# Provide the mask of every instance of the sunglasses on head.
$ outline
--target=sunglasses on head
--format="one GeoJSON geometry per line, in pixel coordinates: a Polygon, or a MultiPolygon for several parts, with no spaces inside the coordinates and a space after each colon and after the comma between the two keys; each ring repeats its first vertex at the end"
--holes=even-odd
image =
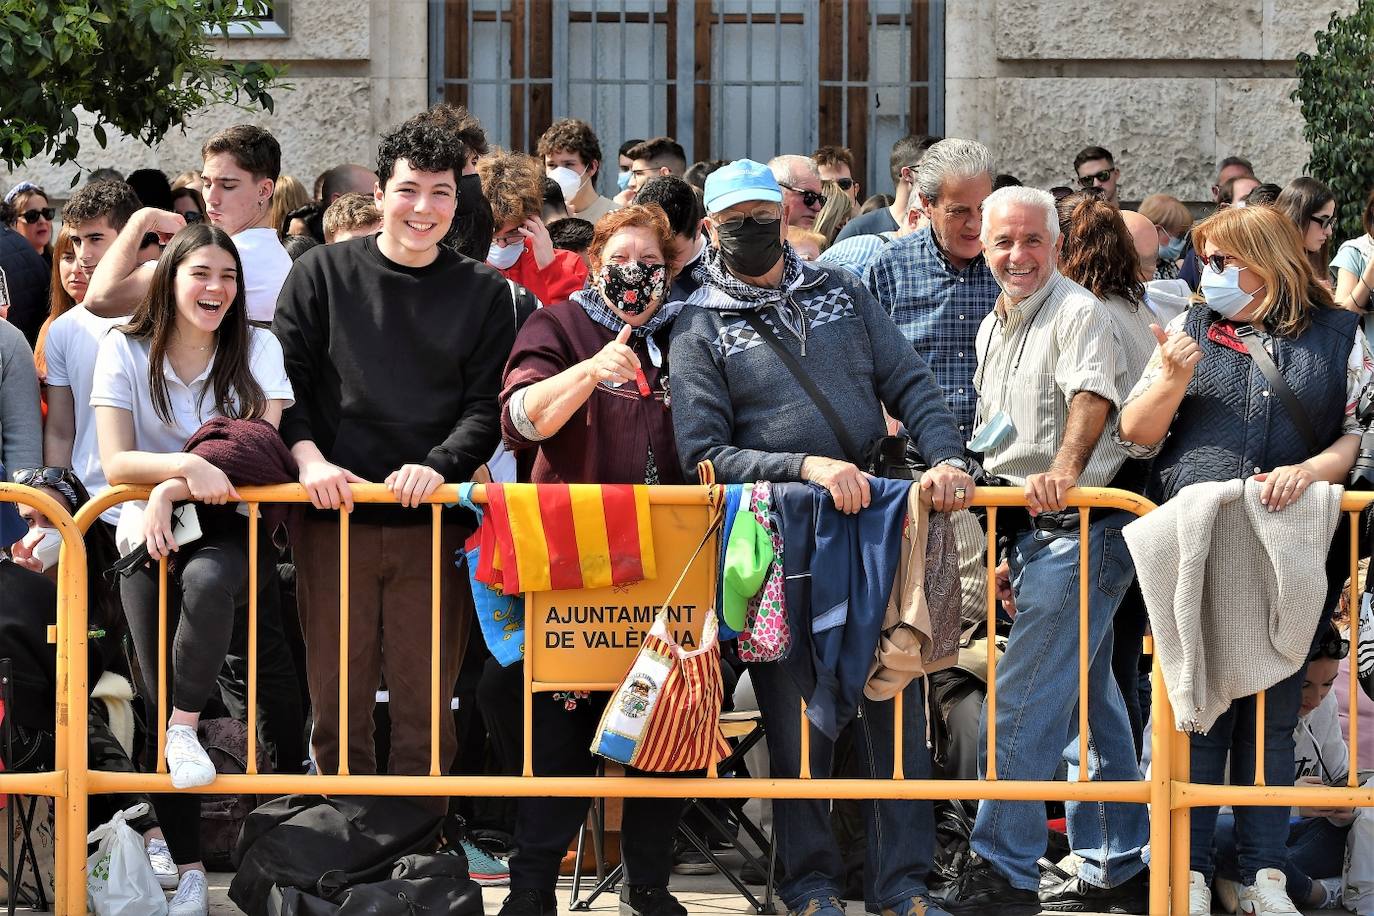
{"type": "Polygon", "coordinates": [[[25,210],[20,216],[24,221],[30,224],[36,223],[40,218],[51,221],[55,218],[55,208],[46,208],[25,210]]]}
{"type": "Polygon", "coordinates": [[[778,182],[781,187],[797,194],[801,197],[803,205],[809,208],[814,209],[823,206],[825,199],[823,193],[811,190],[797,188],[789,184],[778,182]]]}
{"type": "Polygon", "coordinates": [[[1309,657],[1309,661],[1325,658],[1340,660],[1344,659],[1348,656],[1350,648],[1349,640],[1335,633],[1331,633],[1318,643],[1309,657]]]}
{"type": "Polygon", "coordinates": [[[1100,182],[1105,183],[1110,179],[1114,171],[1114,168],[1104,170],[1084,176],[1078,176],[1079,185],[1085,189],[1093,187],[1095,183],[1100,182]]]}
{"type": "Polygon", "coordinates": [[[1309,217],[1311,221],[1315,223],[1323,230],[1331,228],[1335,223],[1337,218],[1335,214],[1326,216],[1313,215],[1309,217]]]}

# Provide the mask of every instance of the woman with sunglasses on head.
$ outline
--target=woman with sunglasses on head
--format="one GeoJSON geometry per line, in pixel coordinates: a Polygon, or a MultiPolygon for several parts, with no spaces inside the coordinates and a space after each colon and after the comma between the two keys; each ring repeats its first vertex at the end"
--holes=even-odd
{"type": "MultiPolygon", "coordinates": [[[[230,645],[235,618],[248,610],[247,520],[232,509],[218,509],[239,496],[224,471],[182,448],[210,418],[263,419],[275,427],[293,399],[280,345],[272,333],[248,324],[240,257],[228,233],[205,222],[181,230],[172,238],[153,272],[148,291],[127,325],[112,330],[101,341],[91,396],[102,463],[110,484],[153,484],[139,533],[152,562],[133,570],[121,583],[122,598],[139,663],[143,690],[151,705],[158,697],[159,558],[174,560],[174,574],[168,576],[168,696],[165,758],[174,788],[208,785],[217,774],[195,734],[199,719],[214,691],[230,645]],[[202,536],[178,547],[172,521],[173,504],[194,499],[202,536]]],[[[154,798],[169,846],[182,876],[171,914],[203,914],[206,910],[206,882],[199,849],[197,797],[188,793],[154,798]]],[[[269,538],[263,538],[259,564],[267,562],[269,538]]],[[[129,523],[130,508],[126,505],[120,523],[129,523]]]]}
{"type": "Polygon", "coordinates": [[[36,251],[51,265],[53,222],[56,214],[45,191],[40,187],[30,182],[24,181],[16,185],[6,194],[4,200],[7,210],[7,223],[24,237],[36,251]]]}
{"type": "Polygon", "coordinates": [[[1305,176],[1294,179],[1279,193],[1274,206],[1294,223],[1302,239],[1302,247],[1318,281],[1329,290],[1332,286],[1328,263],[1328,247],[1336,222],[1336,201],[1331,191],[1321,181],[1305,176]]]}
{"type": "MultiPolygon", "coordinates": [[[[1313,481],[1344,483],[1354,463],[1361,437],[1356,404],[1374,376],[1374,366],[1356,316],[1337,307],[1314,273],[1301,237],[1289,218],[1273,207],[1223,209],[1199,224],[1192,233],[1204,267],[1196,303],[1164,329],[1154,326],[1158,347],[1121,411],[1119,437],[1137,457],[1154,457],[1145,495],[1161,503],[1191,484],[1252,477],[1262,484],[1260,498],[1269,511],[1281,511],[1298,500],[1313,481]],[[1283,397],[1270,397],[1272,387],[1244,344],[1248,338],[1262,345],[1306,416],[1290,414],[1283,397]]],[[[1256,914],[1296,913],[1282,869],[1287,859],[1288,808],[1243,806],[1236,809],[1241,902],[1256,914]]],[[[1191,773],[1195,783],[1222,784],[1229,754],[1232,784],[1254,783],[1257,697],[1236,699],[1207,732],[1191,741],[1191,773]]],[[[1264,769],[1267,785],[1293,784],[1294,734],[1302,701],[1303,672],[1299,669],[1264,692],[1264,769]]],[[[1190,913],[1210,913],[1216,807],[1198,807],[1192,814],[1190,913]]]]}

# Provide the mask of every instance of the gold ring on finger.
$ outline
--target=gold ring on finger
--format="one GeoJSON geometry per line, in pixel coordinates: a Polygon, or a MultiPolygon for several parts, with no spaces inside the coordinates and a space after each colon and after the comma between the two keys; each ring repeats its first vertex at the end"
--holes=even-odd
{"type": "Polygon", "coordinates": [[[956,499],[962,500],[966,498],[967,493],[966,488],[962,487],[956,487],[954,491],[954,495],[956,499]]]}

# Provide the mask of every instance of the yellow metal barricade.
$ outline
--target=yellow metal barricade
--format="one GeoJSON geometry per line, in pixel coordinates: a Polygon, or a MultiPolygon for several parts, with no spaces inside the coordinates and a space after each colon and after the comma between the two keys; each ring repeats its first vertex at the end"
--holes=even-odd
{"type": "Polygon", "coordinates": [[[87,604],[86,552],[81,533],[71,515],[50,496],[37,489],[0,482],[0,502],[29,506],[42,513],[63,537],[58,563],[57,622],[50,630],[50,640],[56,644],[56,707],[54,769],[48,773],[0,773],[0,794],[17,793],[53,797],[55,833],[54,906],[57,913],[75,912],[85,905],[86,802],[85,785],[87,758],[86,726],[87,700],[86,612],[87,604]]]}
{"type": "MultiPolygon", "coordinates": [[[[1089,781],[1087,765],[1075,781],[999,780],[996,742],[996,655],[989,639],[987,780],[903,780],[898,753],[892,779],[813,779],[808,772],[807,728],[802,731],[801,779],[713,779],[709,777],[604,777],[530,777],[528,741],[522,777],[444,776],[438,751],[438,715],[448,714],[449,687],[438,678],[438,623],[441,609],[440,564],[454,561],[440,551],[441,506],[458,501],[458,487],[445,485],[430,498],[432,588],[429,612],[431,631],[431,759],[427,776],[377,776],[348,774],[348,651],[348,614],[342,614],[339,647],[339,773],[311,776],[257,774],[257,548],[261,503],[306,503],[308,496],[299,485],[240,489],[249,509],[249,665],[247,671],[249,774],[222,777],[195,792],[332,792],[336,794],[465,795],[593,797],[947,798],[1148,803],[1150,807],[1150,913],[1168,913],[1171,887],[1186,914],[1189,808],[1210,803],[1351,803],[1374,806],[1374,791],[1347,788],[1201,787],[1190,785],[1187,740],[1177,740],[1158,661],[1154,662],[1150,741],[1153,768],[1147,781],[1089,781]]],[[[148,488],[113,488],[87,505],[71,520],[41,493],[0,484],[0,496],[42,508],[64,533],[58,643],[59,688],[58,767],[48,775],[0,776],[0,790],[41,792],[63,799],[58,818],[58,912],[84,913],[85,805],[91,792],[171,790],[161,752],[166,736],[166,676],[159,677],[158,773],[88,772],[84,741],[72,737],[85,734],[85,563],[68,562],[81,551],[80,536],[111,505],[147,496],[148,488]]],[[[649,489],[658,564],[657,580],[630,587],[634,592],[535,593],[526,603],[526,640],[555,640],[544,648],[581,647],[564,656],[542,652],[526,674],[526,696],[549,689],[611,689],[632,660],[637,633],[649,629],[653,615],[632,615],[626,625],[609,628],[620,635],[582,645],[595,626],[558,613],[569,605],[651,607],[663,599],[704,532],[712,493],[699,485],[649,489]]],[[[1122,509],[1141,516],[1155,507],[1148,500],[1120,490],[1075,489],[1068,502],[1080,511],[1080,530],[1087,534],[1090,509],[1122,509]]],[[[1087,627],[1088,541],[1080,541],[1080,758],[1087,762],[1088,668],[1087,627]]],[[[1019,489],[979,489],[975,503],[988,508],[988,530],[995,531],[997,509],[1026,507],[1019,489]]],[[[681,628],[688,633],[714,602],[690,576],[676,604],[691,604],[681,628]]],[[[394,496],[382,485],[353,485],[356,504],[394,504],[394,496]]],[[[988,616],[996,617],[996,533],[988,533],[988,616]]],[[[349,558],[348,514],[340,512],[339,550],[349,558]]],[[[1355,515],[1373,496],[1348,496],[1343,508],[1355,515]]],[[[165,561],[162,565],[161,642],[166,643],[165,561]]],[[[342,609],[348,607],[348,564],[339,570],[342,609]]],[[[1351,558],[1354,563],[1359,544],[1352,535],[1351,558]]],[[[473,500],[486,501],[480,485],[473,500]]],[[[1352,723],[1352,773],[1356,733],[1352,723]]],[[[1351,590],[1358,611],[1358,586],[1351,590]]]]}

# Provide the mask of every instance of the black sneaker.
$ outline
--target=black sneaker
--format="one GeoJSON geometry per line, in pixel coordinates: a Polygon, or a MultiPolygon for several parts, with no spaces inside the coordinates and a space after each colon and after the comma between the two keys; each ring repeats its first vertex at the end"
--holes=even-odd
{"type": "Polygon", "coordinates": [[[1039,896],[1042,908],[1047,911],[1062,912],[1082,912],[1124,914],[1146,914],[1148,910],[1148,890],[1149,886],[1148,869],[1144,869],[1135,876],[1115,888],[1102,888],[1087,882],[1076,876],[1056,885],[1041,889],[1039,896]]]}
{"type": "Polygon", "coordinates": [[[1041,911],[1041,902],[1036,892],[1016,888],[990,864],[978,857],[971,857],[967,869],[957,880],[931,895],[934,903],[955,916],[974,916],[978,914],[995,914],[999,916],[1035,916],[1041,911]]]}
{"type": "Polygon", "coordinates": [[[557,903],[554,894],[530,889],[511,890],[499,911],[498,916],[558,916],[557,903]]]}
{"type": "Polygon", "coordinates": [[[690,875],[700,875],[713,874],[716,870],[710,858],[686,841],[679,840],[675,846],[672,870],[675,874],[690,875]]]}
{"type": "Polygon", "coordinates": [[[636,886],[622,885],[620,892],[620,901],[619,910],[620,916],[688,916],[688,910],[663,886],[636,886]]]}

